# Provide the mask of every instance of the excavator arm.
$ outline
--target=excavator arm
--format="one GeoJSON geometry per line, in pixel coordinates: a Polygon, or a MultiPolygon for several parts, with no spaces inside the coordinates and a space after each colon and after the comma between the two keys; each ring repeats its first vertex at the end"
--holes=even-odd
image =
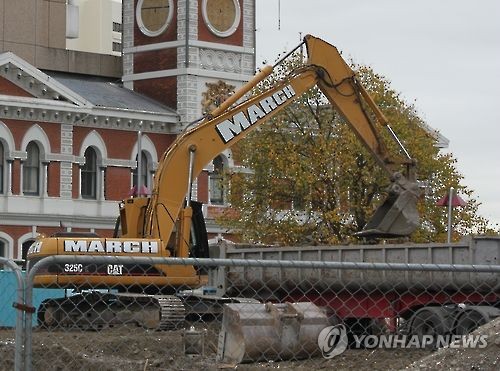
{"type": "Polygon", "coordinates": [[[391,156],[384,144],[378,127],[389,126],[383,114],[359,82],[351,68],[347,65],[336,48],[320,39],[307,35],[304,40],[308,53],[308,62],[291,73],[271,89],[252,96],[243,102],[237,102],[272,72],[272,67],[266,66],[253,79],[240,89],[196,126],[179,136],[160,161],[155,178],[155,184],[150,199],[140,198],[126,200],[121,210],[121,218],[123,237],[138,237],[157,238],[168,241],[176,225],[176,220],[180,220],[177,232],[177,256],[188,256],[191,211],[190,204],[191,183],[216,156],[245,137],[249,133],[295,100],[312,87],[317,85],[329,101],[346,120],[361,141],[377,161],[386,171],[392,182],[389,197],[360,234],[364,236],[398,236],[409,235],[418,225],[418,216],[416,209],[418,190],[414,177],[414,160],[399,155],[391,156]],[[371,117],[375,117],[380,125],[376,126],[371,117]],[[401,173],[402,166],[406,169],[405,174],[401,173]]]}

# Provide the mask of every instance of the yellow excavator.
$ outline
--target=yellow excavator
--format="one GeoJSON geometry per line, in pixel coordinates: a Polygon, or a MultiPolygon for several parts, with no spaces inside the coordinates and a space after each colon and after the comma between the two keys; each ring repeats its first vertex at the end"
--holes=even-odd
{"type": "MultiPolygon", "coordinates": [[[[383,114],[334,46],[308,34],[303,41],[307,49],[308,62],[291,72],[271,89],[257,94],[250,93],[256,85],[272,73],[274,67],[266,66],[247,83],[194,126],[188,129],[176,139],[160,160],[154,182],[154,187],[150,197],[131,197],[120,202],[119,226],[113,238],[100,238],[96,235],[81,233],[60,233],[50,237],[41,237],[31,246],[27,257],[30,267],[45,256],[68,255],[174,257],[208,257],[208,242],[200,204],[191,200],[192,182],[217,155],[240,140],[313,86],[317,86],[350,126],[364,145],[386,172],[391,181],[386,201],[377,209],[372,218],[359,235],[366,237],[393,237],[408,236],[418,227],[419,221],[416,205],[420,192],[415,176],[415,163],[392,130],[383,114]],[[402,149],[392,156],[383,141],[381,131],[385,126],[402,149]]],[[[39,323],[45,326],[60,324],[120,323],[132,320],[144,326],[166,328],[183,316],[183,302],[171,293],[172,289],[201,287],[207,280],[206,272],[193,266],[168,265],[76,264],[55,264],[35,275],[35,286],[65,288],[116,288],[119,292],[90,291],[63,298],[46,300],[40,307],[38,313],[39,323]]]]}

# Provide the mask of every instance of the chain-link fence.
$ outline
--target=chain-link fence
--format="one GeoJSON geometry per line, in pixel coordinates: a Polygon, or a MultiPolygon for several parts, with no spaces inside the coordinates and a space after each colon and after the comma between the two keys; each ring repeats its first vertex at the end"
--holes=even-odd
{"type": "MultiPolygon", "coordinates": [[[[500,265],[373,263],[325,261],[324,256],[311,260],[303,250],[301,259],[285,259],[268,249],[270,256],[260,255],[255,259],[233,253],[234,259],[198,259],[71,256],[56,256],[43,259],[33,266],[26,278],[25,304],[16,312],[24,314],[24,336],[14,342],[25,346],[15,348],[11,341],[16,334],[12,328],[2,329],[0,343],[0,369],[13,369],[14,354],[23,359],[18,369],[49,370],[77,370],[214,369],[236,366],[240,369],[275,368],[302,369],[320,368],[401,369],[440,347],[457,343],[498,360],[498,346],[484,334],[465,335],[500,315],[500,265]],[[183,284],[187,273],[194,271],[200,278],[200,287],[194,289],[183,284]],[[36,292],[43,289],[46,299],[36,301],[36,292]],[[160,279],[170,284],[159,285],[160,279]]],[[[0,275],[0,295],[9,286],[0,275]]]]}

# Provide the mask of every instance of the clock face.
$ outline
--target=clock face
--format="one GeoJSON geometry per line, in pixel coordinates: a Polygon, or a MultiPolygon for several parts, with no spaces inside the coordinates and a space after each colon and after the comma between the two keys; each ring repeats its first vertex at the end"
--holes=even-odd
{"type": "Polygon", "coordinates": [[[239,24],[241,15],[240,14],[240,5],[238,0],[203,0],[202,11],[204,20],[211,32],[220,37],[225,37],[229,36],[235,32],[239,24]]]}
{"type": "Polygon", "coordinates": [[[174,11],[173,0],[139,0],[137,4],[136,13],[137,24],[143,34],[153,37],[162,34],[170,24],[174,11]]]}

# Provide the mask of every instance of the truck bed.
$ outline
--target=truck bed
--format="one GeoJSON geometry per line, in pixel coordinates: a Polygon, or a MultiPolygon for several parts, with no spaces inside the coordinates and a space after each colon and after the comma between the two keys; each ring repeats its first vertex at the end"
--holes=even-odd
{"type": "MultiPolygon", "coordinates": [[[[496,273],[433,271],[400,271],[357,269],[309,269],[266,267],[228,267],[226,274],[226,290],[240,292],[249,288],[256,290],[292,290],[296,288],[305,291],[313,288],[318,291],[331,290],[356,290],[405,291],[412,290],[491,293],[500,291],[500,275],[496,273]]],[[[249,245],[230,244],[223,242],[219,243],[215,250],[218,257],[226,259],[251,259],[276,260],[349,262],[392,263],[423,264],[498,265],[500,254],[500,237],[484,236],[466,237],[458,243],[394,244],[330,246],[284,247],[260,247],[249,245]]]]}

